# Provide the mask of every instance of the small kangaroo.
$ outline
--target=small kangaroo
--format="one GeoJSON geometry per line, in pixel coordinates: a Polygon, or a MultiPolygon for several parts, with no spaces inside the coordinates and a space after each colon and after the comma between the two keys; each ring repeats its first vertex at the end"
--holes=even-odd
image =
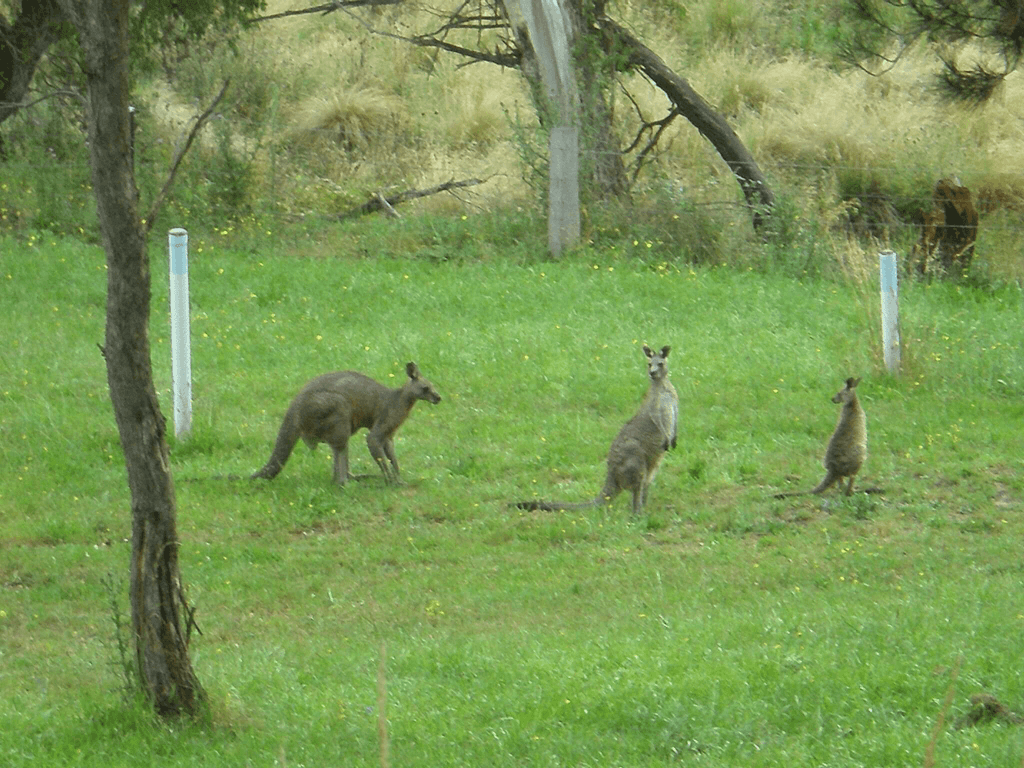
{"type": "Polygon", "coordinates": [[[272,453],[267,463],[250,477],[272,479],[282,470],[299,438],[303,439],[312,451],[320,443],[327,443],[333,451],[333,480],[343,486],[349,477],[347,446],[350,436],[362,428],[368,429],[367,442],[370,453],[380,468],[387,483],[400,483],[400,474],[393,443],[394,434],[406,419],[417,401],[422,399],[436,405],[442,399],[431,382],[422,377],[416,364],[410,361],[405,368],[409,379],[401,388],[391,389],[360,373],[353,371],[342,371],[325,374],[309,381],[294,398],[285,415],[272,453]]]}
{"type": "MultiPolygon", "coordinates": [[[[829,441],[823,462],[826,472],[824,479],[811,491],[779,493],[774,498],[823,493],[838,481],[841,490],[843,478],[848,478],[844,495],[851,496],[854,479],[861,468],[867,456],[867,433],[866,416],[859,402],[855,389],[861,379],[848,378],[843,389],[831,398],[832,402],[842,405],[839,415],[837,425],[829,441]]],[[[880,489],[871,489],[873,493],[880,489]]]]}
{"type": "Polygon", "coordinates": [[[644,344],[643,350],[648,359],[647,370],[651,385],[638,412],[622,427],[610,446],[607,458],[607,473],[605,483],[598,497],[590,501],[576,503],[536,501],[523,501],[512,504],[519,509],[549,511],[569,509],[580,509],[610,503],[621,491],[629,489],[632,493],[632,510],[635,515],[640,514],[646,502],[648,490],[665,452],[677,444],[678,396],[668,377],[667,357],[671,348],[665,345],[657,354],[644,344]]]}

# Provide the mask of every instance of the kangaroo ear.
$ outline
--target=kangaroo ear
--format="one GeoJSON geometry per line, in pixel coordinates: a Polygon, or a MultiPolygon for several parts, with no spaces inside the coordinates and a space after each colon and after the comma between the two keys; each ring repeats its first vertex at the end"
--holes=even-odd
{"type": "Polygon", "coordinates": [[[642,348],[645,355],[649,358],[651,358],[654,354],[647,344],[644,344],[642,348]]]}
{"type": "Polygon", "coordinates": [[[409,378],[414,380],[419,378],[420,374],[419,370],[417,366],[414,362],[409,362],[406,366],[406,371],[409,378]]]}
{"type": "Polygon", "coordinates": [[[846,380],[846,385],[848,389],[852,389],[856,387],[859,383],[861,379],[859,378],[855,379],[851,377],[846,380]]]}
{"type": "Polygon", "coordinates": [[[663,358],[667,358],[671,349],[669,345],[665,345],[661,350],[661,355],[663,358]]]}

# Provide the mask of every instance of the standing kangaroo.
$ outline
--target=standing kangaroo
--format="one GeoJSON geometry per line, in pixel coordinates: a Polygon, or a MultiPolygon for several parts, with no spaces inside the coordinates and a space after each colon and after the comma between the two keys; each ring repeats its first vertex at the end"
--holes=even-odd
{"type": "Polygon", "coordinates": [[[415,363],[409,362],[405,368],[409,379],[401,388],[391,389],[360,373],[353,371],[341,371],[322,375],[308,382],[294,398],[283,419],[272,454],[264,467],[252,474],[252,478],[273,479],[283,468],[299,438],[303,439],[312,451],[320,443],[327,443],[333,451],[333,479],[342,486],[349,477],[347,445],[352,434],[363,428],[369,429],[366,444],[388,483],[400,483],[399,468],[394,450],[393,437],[419,399],[436,404],[442,400],[430,381],[422,377],[415,363]]]}
{"type": "MultiPolygon", "coordinates": [[[[776,494],[776,498],[810,494],[820,494],[838,482],[841,490],[843,477],[848,479],[844,495],[851,496],[854,479],[861,468],[867,456],[867,433],[866,416],[859,402],[855,389],[861,379],[848,378],[845,383],[845,387],[832,397],[832,402],[842,405],[836,427],[829,441],[823,462],[826,472],[824,479],[813,489],[809,491],[776,494]]],[[[870,489],[875,492],[881,489],[870,489]]]]}
{"type": "Polygon", "coordinates": [[[607,473],[605,483],[598,497],[590,501],[576,503],[536,501],[517,502],[513,505],[521,509],[547,511],[585,508],[609,503],[624,490],[632,491],[632,511],[638,515],[646,502],[648,490],[665,452],[677,444],[678,396],[668,377],[667,357],[671,348],[665,345],[657,354],[644,344],[643,350],[648,359],[647,370],[651,385],[638,412],[622,427],[610,446],[607,458],[607,473]]]}

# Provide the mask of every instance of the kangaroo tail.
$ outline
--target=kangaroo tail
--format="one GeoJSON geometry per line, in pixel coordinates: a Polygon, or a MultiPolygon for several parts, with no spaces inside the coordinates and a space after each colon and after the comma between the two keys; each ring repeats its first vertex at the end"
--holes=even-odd
{"type": "Polygon", "coordinates": [[[821,482],[813,489],[806,491],[786,492],[774,494],[774,498],[778,499],[804,495],[820,494],[832,486],[840,478],[829,471],[821,482]]]}
{"type": "Polygon", "coordinates": [[[514,508],[530,511],[546,511],[575,510],[589,508],[603,505],[606,500],[602,497],[584,502],[565,502],[533,500],[516,502],[509,504],[514,508]]]}
{"type": "Polygon", "coordinates": [[[286,413],[278,433],[272,454],[265,465],[251,475],[251,479],[263,478],[269,480],[277,476],[288,460],[299,437],[298,412],[298,407],[293,404],[286,413]]]}
{"type": "Polygon", "coordinates": [[[835,484],[836,481],[841,479],[841,476],[835,474],[830,470],[828,470],[826,475],[820,483],[808,493],[815,494],[820,494],[835,484]]]}
{"type": "Polygon", "coordinates": [[[774,494],[772,498],[780,499],[785,498],[805,495],[809,495],[812,491],[796,491],[794,492],[783,492],[774,494]]]}

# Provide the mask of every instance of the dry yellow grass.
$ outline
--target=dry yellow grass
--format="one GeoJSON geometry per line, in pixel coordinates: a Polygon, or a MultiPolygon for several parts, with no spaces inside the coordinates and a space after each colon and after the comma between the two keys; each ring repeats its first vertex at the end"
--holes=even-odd
{"type": "MultiPolygon", "coordinates": [[[[271,23],[250,33],[249,48],[276,59],[276,68],[283,76],[280,114],[287,136],[308,148],[315,144],[321,174],[361,180],[363,187],[427,187],[452,178],[487,177],[489,182],[464,193],[473,204],[486,207],[528,192],[517,171],[517,157],[508,128],[509,114],[532,115],[520,73],[482,64],[462,69],[452,55],[415,47],[396,39],[371,34],[364,26],[343,13],[308,15],[271,23]]],[[[374,29],[393,34],[405,34],[437,24],[434,16],[404,7],[400,10],[386,9],[369,16],[374,29]]],[[[285,0],[269,3],[268,14],[304,6],[285,0]]],[[[450,207],[452,199],[423,201],[420,205],[450,207]]]]}
{"type": "Polygon", "coordinates": [[[385,92],[374,86],[360,87],[339,86],[321,94],[308,96],[294,108],[292,134],[299,143],[325,148],[339,148],[348,152],[357,152],[365,156],[376,146],[392,144],[408,132],[408,118],[405,106],[399,97],[385,92]]]}

